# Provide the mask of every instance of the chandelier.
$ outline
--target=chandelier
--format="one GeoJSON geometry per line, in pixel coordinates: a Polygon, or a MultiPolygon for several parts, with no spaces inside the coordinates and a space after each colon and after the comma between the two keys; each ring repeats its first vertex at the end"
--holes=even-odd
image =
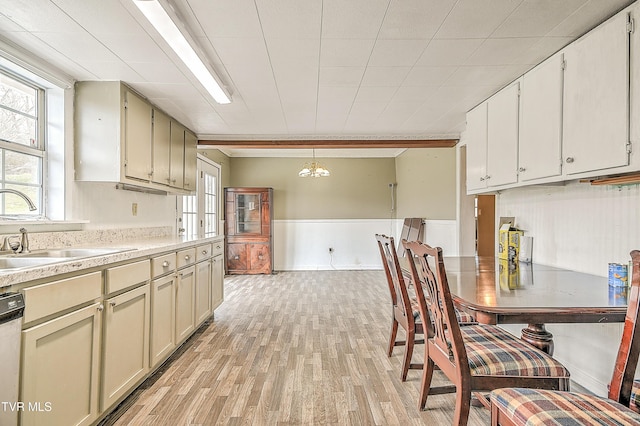
{"type": "Polygon", "coordinates": [[[310,163],[305,163],[302,169],[298,173],[299,177],[326,177],[330,176],[329,170],[323,167],[320,163],[316,161],[315,154],[315,149],[312,149],[313,161],[310,163]]]}

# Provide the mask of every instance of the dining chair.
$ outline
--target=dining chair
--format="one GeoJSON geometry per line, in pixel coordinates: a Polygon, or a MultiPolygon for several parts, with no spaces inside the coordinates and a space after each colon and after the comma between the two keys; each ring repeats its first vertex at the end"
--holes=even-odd
{"type": "Polygon", "coordinates": [[[419,408],[424,409],[429,395],[456,392],[453,425],[467,425],[472,391],[477,397],[488,408],[490,403],[482,393],[503,387],[514,386],[562,390],[568,390],[570,385],[569,372],[563,365],[544,352],[530,345],[497,326],[482,324],[461,327],[456,320],[454,304],[448,283],[441,247],[434,248],[422,243],[403,241],[409,262],[412,277],[415,287],[421,318],[430,318],[428,336],[425,345],[425,360],[419,398],[419,408]],[[430,387],[436,365],[454,385],[435,388],[430,387]]]}
{"type": "Polygon", "coordinates": [[[632,266],[632,278],[628,298],[628,305],[621,339],[607,398],[586,394],[514,388],[500,389],[493,391],[490,396],[492,425],[514,426],[535,424],[590,425],[640,425],[640,415],[637,411],[637,398],[640,388],[640,380],[633,381],[640,352],[640,328],[637,323],[640,306],[640,251],[635,250],[631,252],[632,266]]]}
{"type": "Polygon", "coordinates": [[[392,356],[394,346],[405,346],[401,377],[401,381],[406,381],[407,374],[409,369],[422,369],[423,364],[411,364],[414,345],[424,343],[424,339],[416,340],[416,335],[424,335],[422,322],[416,321],[417,303],[414,297],[410,297],[400,266],[393,238],[385,235],[375,234],[378,245],[392,300],[392,319],[391,332],[388,349],[388,357],[392,356]],[[405,340],[400,341],[396,340],[399,324],[405,331],[405,340]]]}

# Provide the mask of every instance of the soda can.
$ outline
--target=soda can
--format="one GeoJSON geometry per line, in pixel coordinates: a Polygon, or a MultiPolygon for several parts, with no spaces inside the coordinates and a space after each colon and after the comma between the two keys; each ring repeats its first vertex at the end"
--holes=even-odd
{"type": "Polygon", "coordinates": [[[614,287],[627,287],[628,283],[628,264],[610,263],[608,265],[608,282],[609,286],[614,287]]]}

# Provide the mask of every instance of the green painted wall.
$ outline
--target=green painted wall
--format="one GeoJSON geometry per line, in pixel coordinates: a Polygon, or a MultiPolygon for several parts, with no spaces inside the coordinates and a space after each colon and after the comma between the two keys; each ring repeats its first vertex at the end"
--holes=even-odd
{"type": "Polygon", "coordinates": [[[393,158],[369,158],[365,159],[355,158],[321,158],[321,163],[330,170],[332,176],[325,178],[299,178],[298,173],[308,158],[251,158],[231,157],[230,161],[231,169],[230,186],[249,186],[272,187],[274,191],[274,219],[280,220],[329,219],[372,219],[391,217],[391,197],[388,184],[395,181],[395,162],[393,158]]]}
{"type": "Polygon", "coordinates": [[[397,183],[397,218],[418,217],[437,220],[456,220],[456,149],[452,148],[432,148],[410,149],[395,158],[397,183]]]}

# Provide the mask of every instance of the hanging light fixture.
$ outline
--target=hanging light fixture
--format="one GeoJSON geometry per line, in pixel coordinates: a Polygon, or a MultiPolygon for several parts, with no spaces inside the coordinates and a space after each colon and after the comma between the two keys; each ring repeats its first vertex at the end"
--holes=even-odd
{"type": "Polygon", "coordinates": [[[329,170],[323,167],[320,163],[316,161],[315,154],[315,148],[312,149],[313,161],[309,164],[310,163],[305,163],[302,169],[298,172],[299,177],[326,177],[330,176],[329,170]]]}

